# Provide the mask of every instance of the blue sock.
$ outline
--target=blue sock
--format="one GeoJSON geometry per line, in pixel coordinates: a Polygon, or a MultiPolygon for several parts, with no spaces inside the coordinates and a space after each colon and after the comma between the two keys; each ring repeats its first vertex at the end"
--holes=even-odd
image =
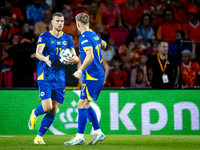
{"type": "Polygon", "coordinates": [[[35,116],[38,116],[42,114],[46,113],[43,109],[42,104],[41,104],[39,105],[38,105],[34,112],[35,116]]]}
{"type": "Polygon", "coordinates": [[[78,109],[78,133],[83,134],[84,134],[85,127],[87,122],[87,108],[81,108],[83,109],[78,109]]]}
{"type": "Polygon", "coordinates": [[[39,136],[43,137],[43,136],[46,132],[53,122],[56,114],[52,114],[51,111],[47,113],[43,119],[41,123],[41,124],[38,134],[39,136]]]}
{"type": "Polygon", "coordinates": [[[91,106],[87,109],[88,118],[92,125],[94,129],[95,130],[100,129],[99,123],[95,112],[91,106]]]}

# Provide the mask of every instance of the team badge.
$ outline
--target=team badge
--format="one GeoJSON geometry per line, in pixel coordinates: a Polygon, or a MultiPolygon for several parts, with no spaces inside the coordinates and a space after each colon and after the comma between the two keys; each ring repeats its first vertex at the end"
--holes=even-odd
{"type": "Polygon", "coordinates": [[[65,41],[63,41],[63,45],[67,45],[67,42],[65,41]]]}
{"type": "Polygon", "coordinates": [[[43,96],[46,94],[43,92],[41,92],[40,95],[43,96]]]}

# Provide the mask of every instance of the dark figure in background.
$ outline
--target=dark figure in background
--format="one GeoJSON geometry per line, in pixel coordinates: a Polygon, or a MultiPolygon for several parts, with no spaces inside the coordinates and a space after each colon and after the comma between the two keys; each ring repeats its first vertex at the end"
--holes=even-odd
{"type": "Polygon", "coordinates": [[[158,41],[158,51],[157,55],[154,55],[147,60],[146,65],[145,67],[144,65],[144,73],[146,77],[147,81],[147,84],[152,86],[152,88],[157,89],[173,89],[176,84],[177,86],[179,77],[180,69],[175,61],[172,56],[168,56],[168,43],[166,40],[162,39],[158,41]],[[149,80],[147,76],[148,73],[151,68],[153,76],[151,82],[149,80]],[[178,72],[176,73],[176,78],[174,78],[174,71],[178,72]]]}
{"type": "Polygon", "coordinates": [[[32,37],[27,34],[25,35],[24,36],[23,43],[16,45],[12,47],[2,56],[2,60],[13,58],[13,62],[14,62],[12,70],[13,72],[12,80],[13,82],[13,87],[31,87],[36,86],[36,84],[33,79],[33,72],[34,72],[36,68],[34,59],[31,58],[31,53],[32,55],[35,51],[31,41],[32,37]]]}

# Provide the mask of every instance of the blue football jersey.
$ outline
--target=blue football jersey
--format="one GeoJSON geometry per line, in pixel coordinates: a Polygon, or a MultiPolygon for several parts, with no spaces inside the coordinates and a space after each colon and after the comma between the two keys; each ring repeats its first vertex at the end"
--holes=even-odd
{"type": "Polygon", "coordinates": [[[84,61],[86,56],[86,52],[88,49],[92,49],[93,51],[94,58],[92,62],[90,64],[82,73],[82,79],[83,81],[88,80],[104,80],[105,76],[102,64],[102,58],[101,51],[102,41],[99,35],[97,35],[94,31],[90,30],[86,30],[79,38],[79,51],[80,53],[81,65],[84,61]]]}
{"type": "Polygon", "coordinates": [[[45,47],[43,51],[43,55],[46,56],[50,55],[49,59],[51,62],[51,67],[48,66],[45,61],[40,61],[37,68],[37,80],[41,80],[53,82],[65,82],[65,67],[59,60],[59,53],[64,49],[68,48],[75,53],[74,45],[72,40],[70,36],[62,32],[61,36],[59,37],[54,36],[52,32],[51,31],[47,31],[49,32],[42,33],[39,37],[37,44],[37,46],[43,45],[45,47]]]}

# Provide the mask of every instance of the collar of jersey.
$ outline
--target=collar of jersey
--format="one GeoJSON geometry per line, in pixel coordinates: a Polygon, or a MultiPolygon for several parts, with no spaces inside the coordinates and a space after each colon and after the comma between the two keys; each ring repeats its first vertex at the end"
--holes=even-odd
{"type": "Polygon", "coordinates": [[[87,30],[82,33],[82,36],[85,32],[89,31],[92,32],[94,30],[89,29],[87,30]]]}
{"type": "Polygon", "coordinates": [[[58,38],[59,38],[63,35],[63,31],[59,37],[58,37],[53,34],[51,30],[48,32],[55,37],[58,38]]]}

